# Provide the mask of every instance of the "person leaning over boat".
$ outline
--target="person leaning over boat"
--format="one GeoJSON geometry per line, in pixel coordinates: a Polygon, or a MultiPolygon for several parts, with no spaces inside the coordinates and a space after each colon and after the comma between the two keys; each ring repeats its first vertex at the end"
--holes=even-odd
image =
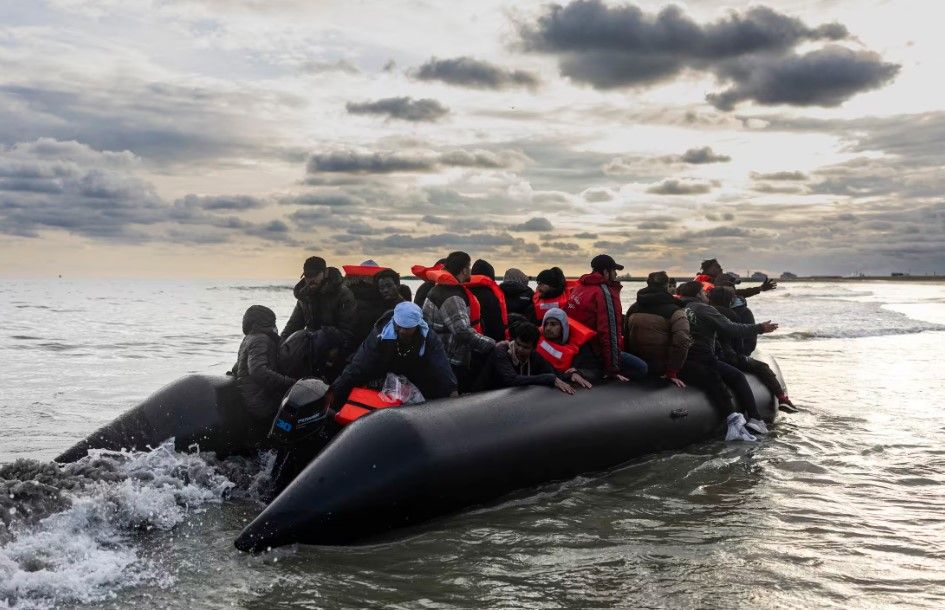
{"type": "MultiPolygon", "coordinates": [[[[778,328],[777,324],[768,321],[753,325],[734,323],[709,304],[702,282],[691,281],[681,284],[676,290],[687,309],[693,341],[689,351],[688,359],[716,370],[735,395],[741,407],[746,411],[748,417],[745,428],[761,434],[767,434],[767,428],[758,411],[752,391],[744,374],[733,366],[718,360],[715,350],[718,335],[729,337],[744,337],[773,332],[778,328]]],[[[737,418],[738,413],[730,413],[728,422],[730,426],[737,418]]]]}
{"type": "MultiPolygon", "coordinates": [[[[581,362],[574,365],[581,370],[596,369],[602,378],[614,378],[623,381],[643,379],[647,373],[647,364],[638,357],[623,351],[623,329],[622,308],[619,295],[622,286],[617,280],[617,271],[625,269],[622,265],[618,265],[610,255],[600,254],[591,261],[592,272],[581,277],[578,284],[571,292],[565,311],[569,317],[596,331],[596,336],[588,353],[592,357],[592,361],[585,361],[579,352],[581,362]]],[[[586,376],[592,383],[597,380],[586,376]]]]}
{"type": "Polygon", "coordinates": [[[469,281],[471,274],[471,260],[468,253],[457,251],[448,256],[444,265],[444,269],[456,283],[437,283],[429,291],[423,306],[423,317],[427,324],[441,339],[457,380],[460,392],[468,391],[474,382],[477,371],[471,368],[473,353],[485,354],[494,348],[496,341],[476,331],[470,318],[470,295],[464,287],[459,285],[469,281]]]}
{"type": "Polygon", "coordinates": [[[523,315],[528,322],[536,323],[533,299],[534,292],[528,285],[529,280],[525,273],[516,268],[509,268],[504,275],[503,281],[498,285],[505,295],[507,311],[509,315],[516,314],[523,315]]]}
{"type": "Polygon", "coordinates": [[[278,369],[278,356],[279,338],[276,325],[276,317],[272,309],[259,305],[253,305],[245,311],[242,322],[242,329],[245,336],[240,346],[237,361],[233,369],[237,386],[246,406],[250,421],[250,432],[253,437],[259,439],[265,438],[283,395],[297,380],[281,373],[278,369]]]}
{"type": "MultiPolygon", "coordinates": [[[[735,367],[744,372],[754,374],[777,399],[780,407],[786,411],[796,410],[792,402],[777,377],[768,364],[750,357],[742,339],[738,337],[731,337],[719,336],[719,359],[735,367]]],[[[720,312],[733,322],[740,323],[738,315],[730,308],[736,297],[733,287],[721,285],[714,288],[708,292],[709,302],[720,312]]]]}
{"type": "Polygon", "coordinates": [[[686,363],[687,355],[692,341],[689,322],[683,303],[669,292],[670,278],[664,270],[648,274],[646,287],[638,291],[636,301],[628,308],[625,320],[625,350],[643,359],[648,364],[649,375],[658,375],[670,381],[679,387],[686,387],[679,375],[686,363]]]}
{"type": "Polygon", "coordinates": [[[498,342],[485,365],[476,384],[476,390],[482,390],[531,385],[541,385],[555,388],[567,394],[574,394],[574,388],[560,377],[548,362],[537,353],[535,349],[540,337],[539,329],[531,322],[522,322],[516,325],[514,340],[498,342]]]}
{"type": "Polygon", "coordinates": [[[297,302],[289,320],[281,333],[282,347],[281,356],[284,370],[300,372],[299,376],[317,374],[331,376],[343,360],[353,349],[354,329],[356,321],[356,302],[350,290],[343,285],[343,279],[339,270],[333,267],[328,267],[322,257],[312,256],[304,262],[302,277],[293,290],[297,302]],[[296,332],[305,329],[309,333],[300,343],[306,343],[303,349],[295,349],[293,345],[287,345],[287,339],[296,332]]]}
{"type": "Polygon", "coordinates": [[[378,320],[373,331],[358,349],[351,361],[331,386],[332,396],[332,408],[337,411],[347,400],[352,388],[365,385],[376,380],[383,380],[388,373],[405,376],[423,395],[426,400],[448,397],[457,393],[457,383],[442,343],[436,333],[430,332],[420,308],[414,304],[406,301],[397,304],[394,308],[378,320]]]}

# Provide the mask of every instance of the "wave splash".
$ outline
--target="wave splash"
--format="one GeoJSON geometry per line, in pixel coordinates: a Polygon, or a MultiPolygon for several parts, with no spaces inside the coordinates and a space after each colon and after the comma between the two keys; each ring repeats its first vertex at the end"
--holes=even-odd
{"type": "Polygon", "coordinates": [[[172,584],[173,578],[139,555],[133,543],[135,536],[149,531],[169,531],[189,517],[231,497],[257,497],[267,483],[272,456],[265,454],[258,459],[232,458],[220,462],[213,454],[175,453],[172,438],[150,452],[123,452],[95,450],[78,462],[64,465],[22,459],[0,467],[0,608],[48,608],[73,603],[90,603],[115,597],[117,590],[144,583],[165,587],[172,584]]]}

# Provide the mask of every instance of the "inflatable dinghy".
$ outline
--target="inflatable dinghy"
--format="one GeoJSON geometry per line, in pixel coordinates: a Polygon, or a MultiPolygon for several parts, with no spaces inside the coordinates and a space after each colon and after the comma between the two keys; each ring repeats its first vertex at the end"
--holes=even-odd
{"type": "MultiPolygon", "coordinates": [[[[696,441],[723,436],[724,418],[699,390],[658,384],[607,383],[571,396],[546,387],[526,387],[492,391],[408,407],[383,409],[361,418],[343,430],[240,535],[235,544],[241,550],[255,552],[287,544],[348,544],[494,499],[515,490],[612,468],[639,456],[662,450],[679,449],[696,441]]],[[[232,377],[192,375],[170,384],[56,458],[60,462],[75,462],[93,448],[146,450],[174,437],[179,451],[195,447],[223,455],[252,451],[244,405],[232,377]]],[[[748,375],[761,415],[770,423],[778,412],[774,397],[755,377],[748,375]]],[[[779,375],[776,362],[766,359],[779,375]]]]}

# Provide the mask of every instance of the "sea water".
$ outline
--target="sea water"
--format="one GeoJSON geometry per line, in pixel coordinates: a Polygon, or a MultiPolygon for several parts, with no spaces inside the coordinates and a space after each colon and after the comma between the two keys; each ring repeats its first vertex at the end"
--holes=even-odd
{"type": "MultiPolygon", "coordinates": [[[[292,546],[255,557],[236,552],[231,541],[263,507],[259,500],[271,456],[221,461],[209,454],[175,453],[170,443],[147,453],[97,452],[73,465],[50,464],[54,456],[165,384],[187,373],[220,373],[232,366],[241,338],[240,320],[245,307],[257,303],[272,307],[283,325],[293,306],[290,282],[62,280],[0,280],[0,608],[105,607],[189,608],[498,607],[714,607],[733,608],[945,606],[945,380],[941,363],[945,336],[945,284],[885,282],[787,284],[750,300],[758,320],[777,320],[782,329],[758,345],[777,358],[800,413],[783,416],[768,438],[757,444],[709,442],[636,460],[616,470],[520,491],[499,501],[436,521],[379,544],[340,548],[292,546]]],[[[626,306],[639,286],[626,285],[622,296],[626,306]]]]}

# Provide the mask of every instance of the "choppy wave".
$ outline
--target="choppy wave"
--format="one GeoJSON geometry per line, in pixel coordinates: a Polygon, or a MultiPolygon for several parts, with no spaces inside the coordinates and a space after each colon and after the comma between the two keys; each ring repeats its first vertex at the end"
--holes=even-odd
{"type": "Polygon", "coordinates": [[[945,330],[945,326],[929,323],[917,323],[910,325],[906,325],[896,328],[852,328],[848,329],[838,328],[830,328],[823,330],[806,330],[775,334],[766,336],[765,340],[801,340],[843,338],[855,338],[902,335],[945,330]]]}
{"type": "Polygon", "coordinates": [[[75,603],[89,603],[113,598],[118,590],[146,582],[163,588],[173,583],[173,577],[140,556],[133,542],[137,535],[171,530],[192,515],[233,496],[256,496],[267,483],[272,456],[259,460],[236,458],[220,461],[211,454],[175,454],[173,438],[151,452],[120,452],[97,450],[76,463],[63,465],[21,459],[0,469],[0,608],[46,608],[75,603]]]}

